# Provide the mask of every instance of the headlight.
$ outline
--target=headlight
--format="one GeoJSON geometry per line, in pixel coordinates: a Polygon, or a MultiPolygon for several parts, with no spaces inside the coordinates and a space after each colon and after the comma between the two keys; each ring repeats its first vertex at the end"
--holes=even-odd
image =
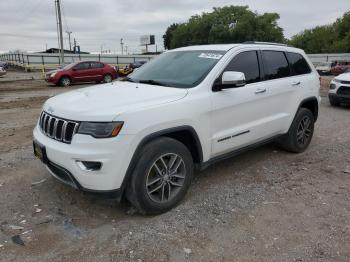
{"type": "Polygon", "coordinates": [[[82,122],[80,125],[77,133],[90,135],[96,138],[103,138],[114,137],[118,135],[122,127],[124,122],[82,122]]]}
{"type": "Polygon", "coordinates": [[[333,79],[334,82],[341,83],[342,81],[337,79],[333,79]]]}
{"type": "Polygon", "coordinates": [[[57,72],[55,72],[51,74],[50,77],[54,77],[55,76],[57,72]]]}

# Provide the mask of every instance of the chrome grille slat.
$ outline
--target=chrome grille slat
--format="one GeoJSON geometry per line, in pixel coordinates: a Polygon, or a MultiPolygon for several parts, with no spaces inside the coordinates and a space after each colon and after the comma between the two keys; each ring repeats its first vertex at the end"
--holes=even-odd
{"type": "Polygon", "coordinates": [[[68,122],[66,121],[64,121],[62,128],[62,132],[61,139],[63,142],[67,142],[65,141],[66,133],[66,129],[68,122]]]}
{"type": "Polygon", "coordinates": [[[79,122],[68,120],[63,119],[49,114],[44,111],[43,111],[39,119],[39,126],[42,132],[47,136],[58,141],[60,141],[66,143],[71,143],[73,136],[77,131],[79,126],[79,122]]]}
{"type": "Polygon", "coordinates": [[[55,119],[53,131],[53,135],[52,133],[53,138],[55,138],[56,140],[57,135],[56,137],[57,133],[57,125],[59,120],[57,119],[55,119]]]}

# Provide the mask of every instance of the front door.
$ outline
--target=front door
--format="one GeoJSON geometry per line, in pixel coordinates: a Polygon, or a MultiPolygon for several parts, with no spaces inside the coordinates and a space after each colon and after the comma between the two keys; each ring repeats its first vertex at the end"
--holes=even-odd
{"type": "MultiPolygon", "coordinates": [[[[212,157],[232,151],[260,141],[266,139],[279,133],[283,127],[283,120],[286,117],[284,111],[277,107],[285,101],[275,101],[275,97],[276,93],[270,87],[269,81],[264,81],[264,76],[258,50],[249,50],[238,53],[228,64],[224,71],[235,71],[245,73],[246,85],[242,87],[224,89],[221,91],[212,93],[212,104],[213,108],[211,121],[212,131],[212,157]]],[[[289,67],[287,62],[287,69],[289,67]]]]}
{"type": "Polygon", "coordinates": [[[72,77],[74,82],[87,82],[91,81],[91,69],[90,62],[82,62],[78,64],[73,68],[73,72],[72,77]]]}

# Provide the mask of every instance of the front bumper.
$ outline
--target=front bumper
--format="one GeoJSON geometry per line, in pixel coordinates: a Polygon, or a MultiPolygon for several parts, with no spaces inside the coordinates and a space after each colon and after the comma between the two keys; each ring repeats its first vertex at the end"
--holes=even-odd
{"type": "Polygon", "coordinates": [[[33,132],[34,141],[43,146],[47,157],[46,166],[50,173],[59,180],[71,186],[85,191],[96,192],[109,192],[118,191],[121,187],[132,156],[131,142],[133,137],[128,135],[120,135],[114,138],[102,139],[96,139],[88,135],[75,134],[70,145],[55,140],[48,137],[42,133],[37,125],[33,132]],[[96,161],[102,163],[101,169],[92,171],[81,168],[78,161],[96,161]]]}
{"type": "Polygon", "coordinates": [[[334,87],[334,89],[330,89],[328,95],[331,98],[339,103],[350,104],[350,84],[341,83],[333,81],[331,83],[334,87]]]}

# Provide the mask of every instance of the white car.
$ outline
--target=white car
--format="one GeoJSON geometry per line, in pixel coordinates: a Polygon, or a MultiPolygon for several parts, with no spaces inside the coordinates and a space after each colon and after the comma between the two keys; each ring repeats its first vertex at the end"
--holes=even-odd
{"type": "Polygon", "coordinates": [[[331,74],[332,64],[332,62],[321,62],[323,63],[319,63],[316,67],[316,69],[320,75],[326,75],[331,74]]]}
{"type": "Polygon", "coordinates": [[[314,130],[314,123],[318,117],[320,81],[318,73],[302,50],[282,45],[262,43],[208,45],[185,47],[166,52],[144,65],[123,81],[89,87],[65,93],[47,100],[34,131],[34,152],[44,163],[53,176],[69,185],[85,191],[112,193],[118,198],[125,197],[144,214],[161,213],[175,206],[184,196],[192,180],[194,168],[202,169],[217,161],[277,139],[283,148],[292,152],[302,152],[309,146],[314,130]]]}
{"type": "Polygon", "coordinates": [[[342,103],[346,104],[350,104],[350,68],[348,68],[344,73],[337,76],[331,81],[328,95],[330,103],[333,106],[338,106],[342,103]]]}
{"type": "Polygon", "coordinates": [[[2,67],[0,67],[0,77],[6,75],[6,70],[2,67]]]}

